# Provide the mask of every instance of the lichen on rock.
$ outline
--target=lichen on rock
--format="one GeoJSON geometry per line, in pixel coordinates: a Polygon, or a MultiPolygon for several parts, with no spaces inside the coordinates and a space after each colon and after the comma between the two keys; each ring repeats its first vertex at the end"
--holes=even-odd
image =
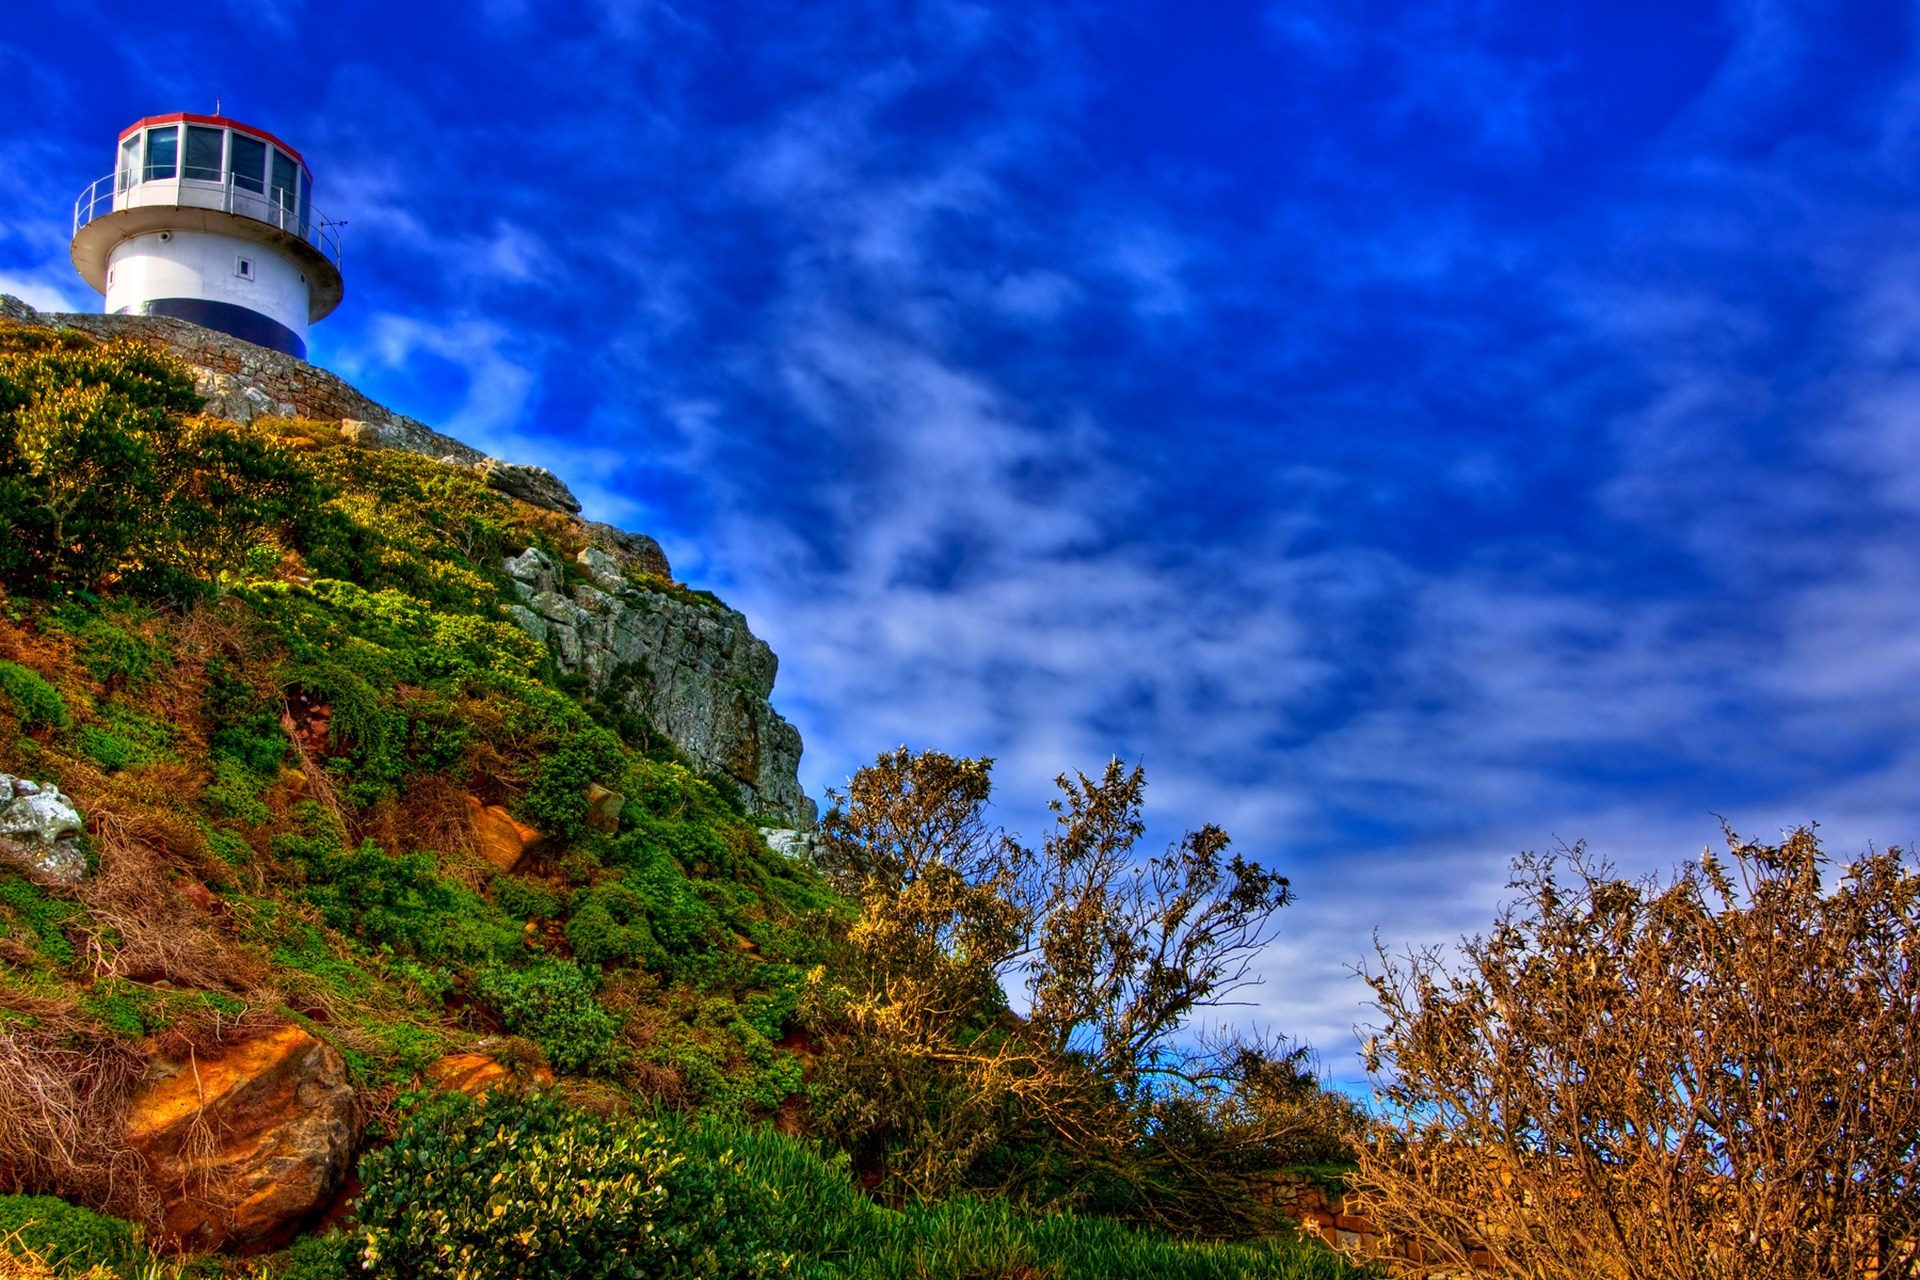
{"type": "Polygon", "coordinates": [[[39,783],[0,772],[0,858],[26,871],[32,878],[70,885],[85,879],[88,865],[78,839],[84,832],[84,819],[71,800],[50,783],[39,783]]]}

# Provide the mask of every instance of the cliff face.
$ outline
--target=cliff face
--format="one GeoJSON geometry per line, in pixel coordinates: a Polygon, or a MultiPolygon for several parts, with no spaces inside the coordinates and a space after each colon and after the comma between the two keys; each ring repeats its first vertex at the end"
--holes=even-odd
{"type": "Polygon", "coordinates": [[[40,315],[12,297],[0,296],[0,315],[23,323],[74,328],[104,339],[131,339],[165,349],[192,369],[208,415],[242,424],[270,416],[340,422],[341,436],[364,448],[399,449],[479,474],[491,489],[570,519],[588,547],[574,564],[561,566],[533,547],[508,566],[524,601],[506,612],[534,638],[550,646],[562,673],[583,678],[589,695],[644,717],[699,768],[732,781],[745,809],[802,829],[812,827],[817,808],[797,783],[801,736],[769,703],[778,659],[736,610],[673,582],[669,562],[654,538],[579,519],[580,503],[547,469],[498,460],[377,403],[337,376],[289,356],[172,318],[65,313],[40,315]]]}
{"type": "Polygon", "coordinates": [[[660,590],[610,549],[600,546],[581,550],[577,563],[593,581],[568,586],[561,566],[535,547],[505,564],[524,603],[510,607],[510,615],[530,636],[551,645],[561,671],[584,678],[590,695],[641,715],[692,759],[737,781],[760,812],[780,815],[794,826],[811,827],[815,805],[798,787],[796,772],[802,747],[798,732],[769,705],[778,660],[765,643],[752,635],[742,614],[700,597],[660,590]]]}

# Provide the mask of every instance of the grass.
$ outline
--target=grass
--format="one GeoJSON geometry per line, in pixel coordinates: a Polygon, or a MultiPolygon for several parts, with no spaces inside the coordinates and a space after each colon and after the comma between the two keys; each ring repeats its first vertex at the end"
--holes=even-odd
{"type": "Polygon", "coordinates": [[[812,1145],[759,1128],[709,1126],[681,1132],[680,1141],[692,1154],[737,1159],[745,1175],[764,1188],[775,1238],[785,1242],[794,1275],[826,1280],[1354,1280],[1372,1274],[1344,1256],[1310,1240],[1282,1239],[1253,1244],[1186,1241],[1094,1217],[1027,1214],[1000,1201],[964,1196],[894,1210],[873,1203],[856,1190],[845,1159],[827,1159],[812,1145]]]}

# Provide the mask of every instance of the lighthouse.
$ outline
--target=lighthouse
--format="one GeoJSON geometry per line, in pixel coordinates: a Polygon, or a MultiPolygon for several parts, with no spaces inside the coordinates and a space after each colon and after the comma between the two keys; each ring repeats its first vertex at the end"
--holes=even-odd
{"type": "Polygon", "coordinates": [[[222,116],[178,113],[140,119],[120,133],[116,171],[90,185],[76,201],[71,257],[81,276],[104,297],[108,313],[176,317],[304,360],[308,326],[333,312],[344,296],[337,226],[322,218],[312,203],[313,178],[301,154],[269,132],[222,116]]]}

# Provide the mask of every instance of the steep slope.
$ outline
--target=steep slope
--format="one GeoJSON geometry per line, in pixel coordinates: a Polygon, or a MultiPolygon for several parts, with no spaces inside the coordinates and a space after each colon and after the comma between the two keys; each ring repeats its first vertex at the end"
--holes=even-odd
{"type": "Polygon", "coordinates": [[[547,1072],[746,1118],[797,1104],[802,1062],[782,1043],[807,967],[823,958],[838,909],[809,866],[770,851],[759,829],[810,826],[814,809],[793,778],[800,740],[768,705],[775,659],[736,611],[672,581],[652,540],[579,521],[552,477],[461,454],[319,371],[178,323],[86,321],[92,331],[136,331],[140,340],[102,343],[7,302],[0,346],[0,744],[0,1180],[121,1210],[203,1248],[275,1241],[324,1209],[397,1095],[433,1079],[475,1087],[509,1075],[547,1072]],[[241,413],[267,394],[272,413],[241,413]]]}

